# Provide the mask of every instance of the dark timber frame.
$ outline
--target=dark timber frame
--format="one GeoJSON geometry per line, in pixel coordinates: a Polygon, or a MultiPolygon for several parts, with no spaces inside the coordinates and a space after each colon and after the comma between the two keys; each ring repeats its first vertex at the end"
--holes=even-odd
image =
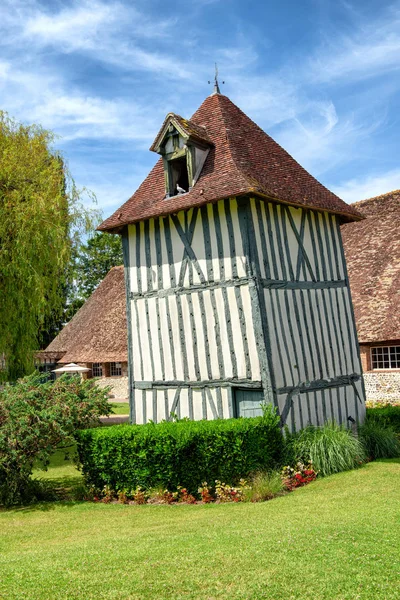
{"type": "Polygon", "coordinates": [[[183,410],[191,418],[214,418],[234,415],[232,388],[263,389],[264,401],[275,404],[281,416],[282,425],[287,423],[291,429],[313,423],[317,425],[330,418],[346,424],[349,416],[362,420],[364,393],[356,332],[338,220],[334,215],[309,209],[300,209],[247,196],[225,200],[181,213],[130,226],[134,234],[131,247],[134,265],[130,264],[129,234],[126,228],[123,234],[123,244],[127,296],[128,340],[131,420],[136,421],[138,409],[144,422],[151,411],[155,422],[161,402],[166,419],[171,412],[180,415],[183,410]],[[137,280],[136,288],[131,290],[131,267],[136,268],[137,280]],[[238,346],[242,349],[240,372],[238,346]],[[234,309],[236,326],[232,323],[234,309]],[[145,365],[147,351],[150,359],[145,365]]]}

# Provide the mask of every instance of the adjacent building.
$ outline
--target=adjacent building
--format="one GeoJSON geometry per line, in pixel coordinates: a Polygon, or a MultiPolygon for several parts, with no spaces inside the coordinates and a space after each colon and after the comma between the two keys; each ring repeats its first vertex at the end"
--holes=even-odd
{"type": "Polygon", "coordinates": [[[49,371],[66,364],[75,363],[89,368],[88,376],[98,378],[98,385],[111,385],[114,397],[128,398],[126,305],[124,283],[124,271],[122,265],[111,269],[105,278],[86,302],[50,344],[47,348],[36,355],[42,370],[49,371]]]}
{"type": "Polygon", "coordinates": [[[350,280],[360,347],[367,400],[400,401],[400,191],[396,190],[382,195],[355,203],[351,205],[366,218],[361,221],[349,223],[342,226],[342,233],[350,280]]]}

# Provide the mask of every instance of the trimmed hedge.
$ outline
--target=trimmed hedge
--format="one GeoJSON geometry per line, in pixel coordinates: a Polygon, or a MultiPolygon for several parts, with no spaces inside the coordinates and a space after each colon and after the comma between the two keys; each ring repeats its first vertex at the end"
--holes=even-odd
{"type": "Polygon", "coordinates": [[[385,407],[367,408],[366,413],[366,421],[373,421],[377,423],[384,427],[391,427],[396,433],[400,434],[400,406],[387,406],[385,407]]]}
{"type": "Polygon", "coordinates": [[[271,413],[263,417],[208,421],[163,422],[159,424],[133,425],[122,425],[78,431],[76,435],[80,462],[87,483],[99,488],[109,484],[114,490],[133,489],[139,486],[145,489],[160,487],[176,490],[178,486],[186,487],[191,493],[195,492],[203,481],[213,484],[216,479],[234,484],[241,478],[259,470],[268,470],[280,465],[284,451],[284,441],[276,415],[271,413]]]}

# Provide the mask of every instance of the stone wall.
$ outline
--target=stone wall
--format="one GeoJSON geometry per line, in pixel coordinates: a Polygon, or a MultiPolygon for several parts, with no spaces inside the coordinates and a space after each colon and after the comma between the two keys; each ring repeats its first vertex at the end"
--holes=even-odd
{"type": "Polygon", "coordinates": [[[111,386],[112,388],[110,395],[112,395],[116,398],[128,400],[128,377],[124,376],[118,377],[108,377],[100,378],[96,379],[96,383],[99,387],[103,388],[107,386],[111,386]]]}
{"type": "Polygon", "coordinates": [[[366,399],[375,401],[380,400],[389,402],[400,401],[400,371],[388,372],[378,372],[367,372],[363,374],[366,392],[366,399]]]}

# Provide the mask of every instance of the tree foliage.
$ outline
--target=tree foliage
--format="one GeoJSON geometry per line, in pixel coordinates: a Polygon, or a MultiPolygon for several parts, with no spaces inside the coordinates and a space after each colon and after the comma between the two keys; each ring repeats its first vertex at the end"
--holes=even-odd
{"type": "Polygon", "coordinates": [[[0,342],[0,356],[5,362],[7,371],[2,374],[11,380],[33,368],[33,351],[38,348],[38,333],[45,323],[61,313],[63,308],[63,290],[66,284],[71,253],[83,230],[91,225],[92,216],[82,208],[79,192],[73,182],[61,156],[52,149],[53,134],[36,125],[28,126],[17,123],[0,111],[0,342]]]}
{"type": "Polygon", "coordinates": [[[108,401],[109,388],[101,389],[91,380],[81,381],[80,377],[64,375],[54,382],[43,382],[43,375],[34,374],[18,381],[15,385],[6,385],[0,395],[0,504],[13,504],[29,501],[31,491],[30,478],[35,463],[39,462],[46,467],[51,455],[61,442],[67,442],[76,430],[99,424],[98,417],[111,413],[111,406],[108,401]]]}
{"type": "Polygon", "coordinates": [[[68,318],[71,318],[76,311],[93,292],[112,267],[123,264],[123,260],[122,245],[120,236],[104,233],[96,232],[88,239],[87,243],[82,245],[76,258],[74,269],[74,281],[75,288],[69,310],[68,318]]]}

